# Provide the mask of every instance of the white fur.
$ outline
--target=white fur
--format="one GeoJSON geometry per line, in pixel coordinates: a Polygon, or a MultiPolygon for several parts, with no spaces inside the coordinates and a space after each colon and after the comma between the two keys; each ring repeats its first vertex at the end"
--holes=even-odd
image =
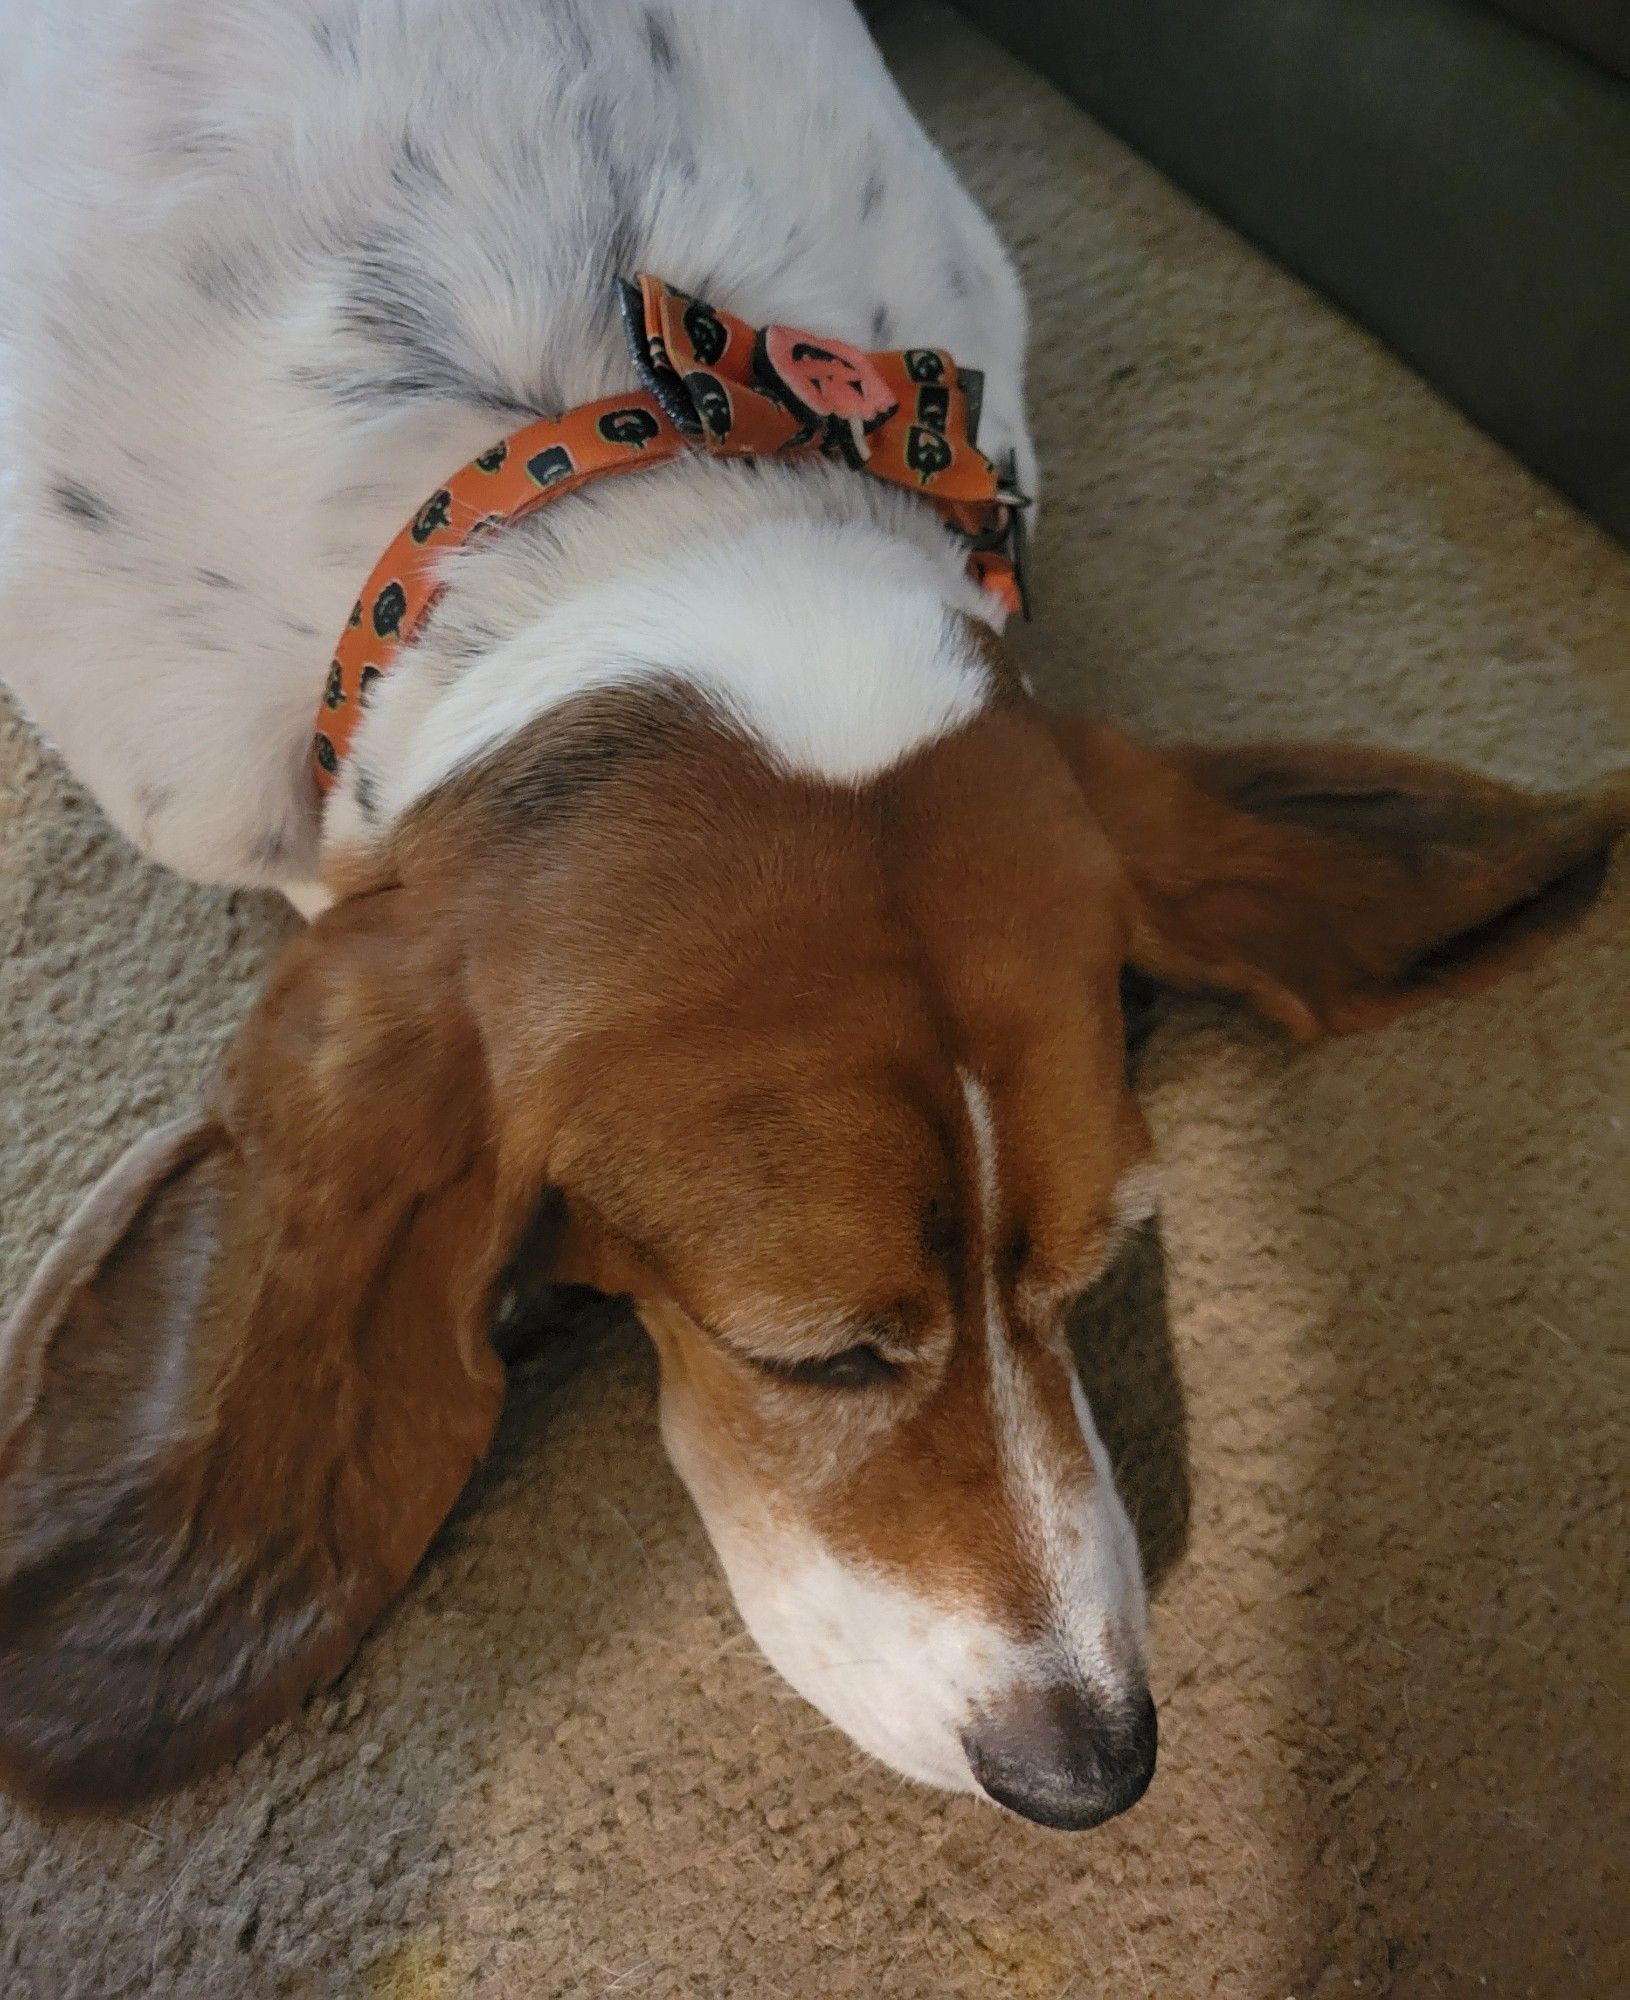
{"type": "MultiPolygon", "coordinates": [[[[379,551],[441,478],[509,428],[633,382],[610,294],[613,276],[647,268],[759,321],[778,318],[866,343],[939,343],[986,372],[984,443],[1017,452],[1021,482],[1035,484],[1022,407],[1023,301],[995,236],[912,118],[845,0],[0,0],[0,672],[122,830],[145,851],[193,878],[285,886],[312,902],[322,836],[306,755],[332,645],[379,551]]],[[[953,723],[974,697],[966,648],[944,611],[969,605],[957,553],[924,507],[878,499],[859,475],[766,480],[744,507],[735,470],[698,461],[570,497],[535,527],[457,566],[449,595],[368,720],[329,831],[351,841],[380,829],[356,802],[357,771],[396,808],[564,691],[650,670],[688,674],[790,764],[861,774],[953,723]],[[505,639],[449,705],[406,689],[445,656],[446,633],[482,634],[495,587],[505,639]],[[765,559],[765,587],[749,589],[749,544],[765,559]],[[576,646],[568,665],[545,642],[545,626],[576,646]]]]}
{"type": "Polygon", "coordinates": [[[983,1619],[935,1604],[875,1571],[838,1560],[811,1535],[730,1539],[718,1544],[732,1591],[759,1648],[784,1679],[864,1750],[916,1781],[956,1791],[978,1790],[960,1739],[973,1713],[995,1691],[1023,1677],[1022,1651],[983,1619]]]}
{"type": "Polygon", "coordinates": [[[371,824],[358,811],[353,782],[330,805],[330,839],[364,844],[410,805],[538,716],[581,694],[667,675],[698,690],[783,769],[845,782],[870,777],[976,713],[988,696],[987,668],[971,647],[969,624],[986,606],[940,535],[918,536],[921,507],[856,509],[847,490],[854,476],[702,469],[682,465],[609,486],[598,513],[544,528],[545,542],[519,534],[481,546],[460,563],[461,606],[479,615],[489,647],[471,662],[457,613],[426,639],[412,673],[391,676],[378,690],[357,744],[358,771],[379,772],[378,810],[371,824]],[[706,508],[674,504],[679,483],[705,490],[706,508]]]}
{"type": "Polygon", "coordinates": [[[1161,1178],[1158,1166],[1152,1161],[1143,1161],[1128,1169],[1118,1181],[1112,1195],[1111,1208],[1113,1230],[1112,1241],[1156,1215],[1160,1209],[1161,1178]]]}

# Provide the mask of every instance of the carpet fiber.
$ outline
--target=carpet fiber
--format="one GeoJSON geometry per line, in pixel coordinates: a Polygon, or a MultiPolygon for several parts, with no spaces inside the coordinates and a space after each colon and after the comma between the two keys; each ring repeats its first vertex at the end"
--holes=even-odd
{"type": "MultiPolygon", "coordinates": [[[[1622,1632],[1627,906],[1623,867],[1582,933],[1494,994],[1353,1042],[1299,1054],[1218,1010],[1175,1011],[1152,1034],[1141,1079],[1167,1167],[1166,1219],[1081,1324],[1081,1350],[1158,1577],[1151,1642],[1163,1741],[1155,1787],[1132,1815],[1092,1835],[1054,1835],[915,1788],[870,1765],[779,1684],[748,1647],[654,1430],[652,1364],[634,1330],[588,1327],[519,1384],[493,1456],[413,1586],[336,1689],[200,1790],[111,1824],[52,1827],[0,1806],[0,1993],[7,1995],[640,1996],[644,1999],[1323,2000],[1348,1993],[1603,1999],[1630,1990],[1624,1943],[1622,1632]]],[[[1362,337],[948,14],[907,9],[888,34],[905,87],[1022,257],[1036,309],[1034,399],[1047,476],[1034,625],[1018,642],[1045,692],[1162,737],[1345,734],[1460,758],[1519,781],[1566,783],[1611,763],[1623,739],[1630,563],[1362,337]]],[[[292,920],[264,898],[188,888],[135,861],[9,710],[1,722],[0,1297],[9,1301],[81,1190],[137,1133],[188,1104],[292,920]]]]}

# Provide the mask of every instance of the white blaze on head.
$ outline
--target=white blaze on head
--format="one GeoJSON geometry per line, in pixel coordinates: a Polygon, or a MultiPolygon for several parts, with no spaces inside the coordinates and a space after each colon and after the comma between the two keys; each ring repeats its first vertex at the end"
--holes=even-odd
{"type": "Polygon", "coordinates": [[[1030,1371],[1020,1359],[1007,1323],[995,1265],[1002,1218],[998,1140],[988,1092],[982,1083],[964,1071],[962,1081],[978,1166],[981,1299],[996,1433],[1006,1492],[1021,1536],[1048,1594],[1059,1668],[1080,1678],[1109,1670],[1113,1634],[1141,1644],[1144,1604],[1141,1570],[1131,1526],[1113,1484],[1112,1471],[1069,1357],[1041,1355],[1039,1365],[1060,1365],[1068,1372],[1072,1402],[1092,1469],[1090,1484],[1079,1476],[1062,1476],[1030,1371]]]}

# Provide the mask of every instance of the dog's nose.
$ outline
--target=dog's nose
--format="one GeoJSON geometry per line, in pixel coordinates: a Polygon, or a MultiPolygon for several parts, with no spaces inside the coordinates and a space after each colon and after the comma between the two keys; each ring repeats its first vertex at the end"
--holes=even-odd
{"type": "Polygon", "coordinates": [[[1155,1706],[1146,1691],[1118,1702],[1071,1683],[1015,1690],[981,1713],[962,1740],[975,1778],[992,1798],[1020,1815],[1050,1827],[1077,1831],[1097,1825],[1132,1807],[1148,1787],[1156,1762],[1157,1722],[1155,1706]]]}

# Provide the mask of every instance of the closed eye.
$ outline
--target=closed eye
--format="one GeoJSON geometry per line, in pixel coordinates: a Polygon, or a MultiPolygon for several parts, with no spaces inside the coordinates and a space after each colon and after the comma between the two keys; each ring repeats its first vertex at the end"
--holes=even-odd
{"type": "Polygon", "coordinates": [[[897,1377],[900,1368],[869,1344],[859,1344],[831,1356],[788,1360],[756,1356],[750,1357],[759,1368],[780,1380],[827,1388],[858,1389],[880,1385],[897,1377]]]}

